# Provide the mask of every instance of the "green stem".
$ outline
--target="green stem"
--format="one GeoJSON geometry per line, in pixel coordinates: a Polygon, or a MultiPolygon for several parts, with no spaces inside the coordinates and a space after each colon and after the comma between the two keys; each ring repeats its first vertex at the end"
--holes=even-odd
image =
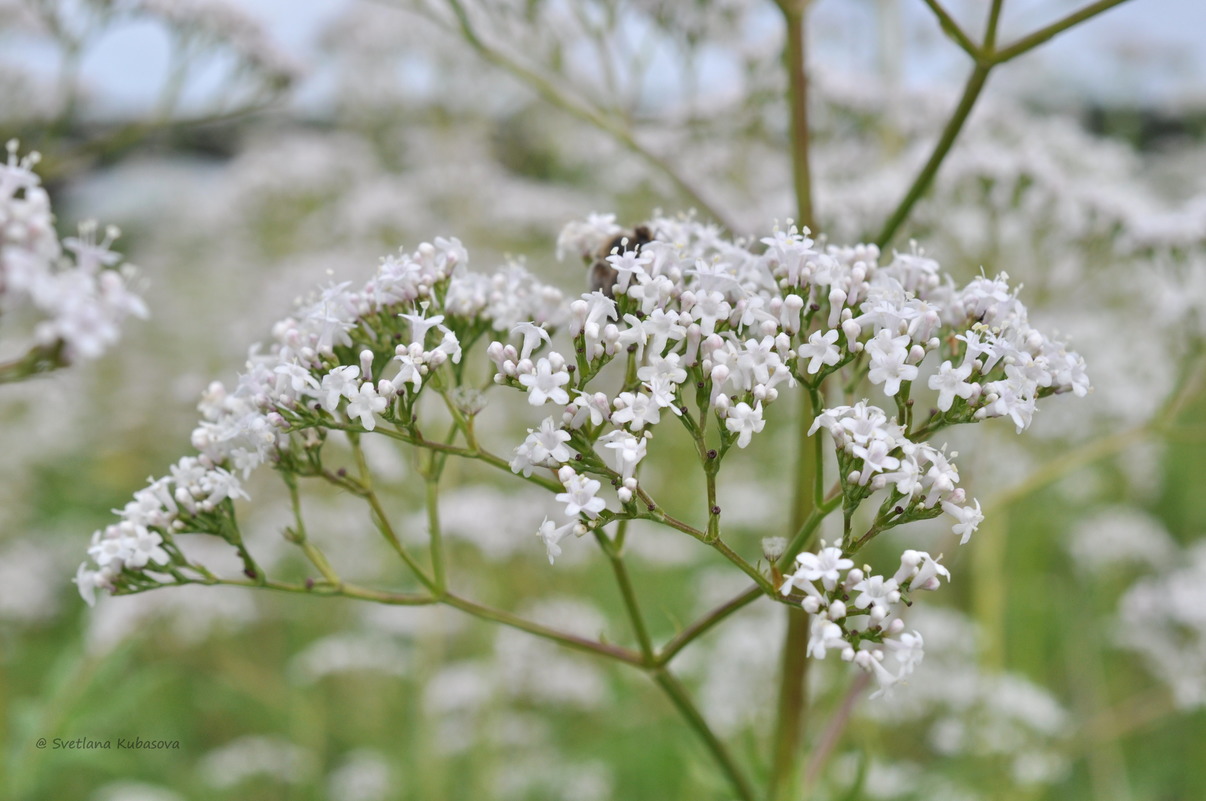
{"type": "MultiPolygon", "coordinates": [[[[796,764],[803,737],[808,706],[806,646],[810,629],[808,616],[802,609],[793,605],[788,612],[784,639],[777,706],[778,714],[774,732],[771,774],[768,786],[768,798],[774,801],[785,797],[798,771],[796,764]]],[[[825,514],[822,507],[814,507],[814,482],[823,481],[822,466],[818,459],[819,452],[810,441],[808,430],[818,410],[819,398],[814,391],[800,397],[802,406],[797,422],[797,457],[794,482],[794,500],[791,511],[791,529],[794,533],[793,540],[801,540],[811,534],[825,514]]]]}
{"type": "Polygon", "coordinates": [[[294,474],[282,472],[281,476],[289,491],[292,511],[294,516],[295,524],[292,541],[296,543],[307,558],[329,584],[337,588],[342,586],[342,579],[338,576],[323,552],[309,541],[301,506],[300,493],[294,474]]]}
{"type": "Polygon", "coordinates": [[[176,585],[199,584],[209,586],[228,586],[244,588],[261,589],[307,595],[336,596],[391,605],[420,606],[438,603],[437,599],[428,594],[397,593],[371,589],[343,582],[336,586],[310,585],[272,580],[258,581],[246,579],[222,578],[212,576],[182,581],[178,579],[176,585]]]}
{"type": "Polygon", "coordinates": [[[361,495],[370,506],[375,525],[393,549],[427,589],[437,596],[441,596],[443,591],[432,578],[427,575],[418,562],[403,546],[373,488],[371,474],[362,449],[359,443],[359,436],[353,432],[349,432],[348,436],[360,473],[361,495]]]}
{"type": "Polygon", "coordinates": [[[978,63],[982,58],[982,54],[980,49],[941,4],[938,0],[923,0],[937,18],[943,31],[962,49],[978,63]]]}
{"type": "Polygon", "coordinates": [[[841,504],[842,498],[841,494],[836,494],[811,512],[808,517],[793,536],[778,563],[777,567],[781,570],[787,570],[791,565],[798,554],[805,549],[814,533],[824,519],[841,504]]]}
{"type": "Polygon", "coordinates": [[[304,540],[298,544],[307,558],[314,566],[328,583],[337,588],[343,587],[343,581],[333,568],[329,561],[321,550],[308,541],[304,540]]]}
{"type": "Polygon", "coordinates": [[[389,521],[388,517],[375,493],[371,489],[366,491],[364,496],[372,511],[375,524],[392,548],[426,588],[438,596],[443,594],[434,580],[428,576],[415,558],[406,550],[389,521]]]}
{"type": "MultiPolygon", "coordinates": [[[[424,438],[421,434],[413,436],[379,426],[371,432],[360,426],[340,422],[336,420],[323,420],[321,427],[357,434],[379,434],[404,443],[463,458],[476,460],[505,471],[508,475],[516,475],[511,471],[509,462],[490,452],[480,448],[466,448],[424,438]]],[[[564,487],[555,480],[534,474],[527,477],[520,475],[523,479],[554,492],[562,492],[564,487]]]]}
{"type": "Polygon", "coordinates": [[[682,650],[692,642],[729,616],[766,594],[761,586],[755,585],[703,615],[670,640],[659,652],[654,662],[659,667],[666,665],[682,650]]]}
{"type": "Polygon", "coordinates": [[[995,52],[992,56],[993,64],[1000,64],[1011,60],[1031,50],[1075,26],[1116,6],[1120,5],[1128,0],[1099,0],[1021,39],[1009,46],[995,52]]]}
{"type": "Polygon", "coordinates": [[[884,226],[876,240],[878,246],[882,249],[888,245],[913,208],[928,188],[962,129],[984,86],[992,65],[977,64],[968,78],[956,110],[948,121],[930,157],[884,226]]]}
{"type": "Polygon", "coordinates": [[[970,39],[956,27],[948,27],[947,20],[953,26],[953,20],[937,2],[926,0],[945,28],[975,60],[975,66],[966,83],[957,108],[947,124],[929,159],[885,224],[876,241],[881,249],[886,248],[914,207],[929,187],[934,177],[964,125],[993,67],[1009,61],[1035,48],[1061,33],[1126,1],[1122,0],[1100,0],[1037,31],[1000,50],[995,49],[998,24],[1004,0],[994,0],[990,9],[983,46],[976,48],[970,39]]]}
{"type": "Polygon", "coordinates": [[[642,655],[628,649],[598,642],[536,623],[516,616],[505,611],[486,606],[450,593],[438,598],[431,595],[386,592],[347,584],[338,589],[310,587],[304,585],[273,581],[261,582],[239,579],[197,579],[186,583],[265,589],[302,594],[331,595],[384,604],[412,606],[445,604],[475,617],[526,632],[572,649],[586,652],[640,668],[647,667],[642,655]]]}
{"type": "Polygon", "coordinates": [[[806,681],[809,662],[805,651],[810,627],[808,614],[796,605],[788,609],[777,706],[778,714],[775,732],[771,780],[768,789],[768,798],[774,801],[787,797],[794,778],[799,775],[798,759],[808,702],[806,681]]]}
{"type": "Polygon", "coordinates": [[[995,48],[997,36],[998,27],[1004,0],[992,0],[992,2],[988,16],[984,38],[981,50],[986,53],[992,53],[995,48]]]}
{"type": "Polygon", "coordinates": [[[33,347],[25,354],[11,361],[0,363],[0,384],[23,381],[32,376],[53,371],[68,366],[62,342],[58,341],[51,345],[33,347]]]}
{"type": "Polygon", "coordinates": [[[716,484],[716,476],[719,465],[712,463],[719,461],[719,457],[715,460],[707,460],[705,455],[704,467],[706,479],[706,501],[707,505],[706,512],[707,516],[706,541],[710,543],[718,542],[720,537],[720,520],[719,507],[717,503],[718,496],[716,484]]]}
{"type": "MultiPolygon", "coordinates": [[[[600,528],[596,528],[593,533],[610,562],[630,621],[646,665],[652,665],[656,662],[653,644],[646,625],[623,557],[615,545],[600,528]]],[[[628,521],[624,520],[617,524],[622,528],[626,526],[628,521]]]]}
{"type": "Polygon", "coordinates": [[[736,763],[726,747],[712,730],[692,701],[686,689],[676,677],[663,667],[650,673],[654,680],[667,696],[688,724],[699,736],[731,783],[741,801],[754,801],[755,795],[753,788],[736,763]]]}
{"type": "Polygon", "coordinates": [[[438,477],[433,468],[433,474],[425,478],[426,491],[425,498],[429,532],[432,567],[433,576],[437,594],[443,594],[447,587],[445,561],[444,544],[439,513],[438,477]]]}
{"type": "Polygon", "coordinates": [[[685,533],[715,549],[759,585],[766,593],[774,595],[775,586],[756,568],[735,552],[720,537],[710,541],[708,534],[661,511],[647,494],[638,488],[638,499],[653,511],[639,515],[639,519],[653,520],[685,533]]]}
{"type": "Polygon", "coordinates": [[[584,638],[520,618],[505,611],[485,606],[447,592],[442,599],[444,603],[479,618],[521,630],[542,638],[556,642],[566,647],[623,662],[643,669],[647,665],[643,656],[628,649],[584,638]]]}
{"type": "Polygon", "coordinates": [[[808,107],[808,92],[806,23],[806,14],[809,0],[776,0],[784,17],[786,32],[786,44],[784,56],[788,75],[788,100],[790,112],[790,140],[792,152],[793,186],[797,202],[798,224],[815,231],[810,162],[809,156],[810,138],[808,107]]]}

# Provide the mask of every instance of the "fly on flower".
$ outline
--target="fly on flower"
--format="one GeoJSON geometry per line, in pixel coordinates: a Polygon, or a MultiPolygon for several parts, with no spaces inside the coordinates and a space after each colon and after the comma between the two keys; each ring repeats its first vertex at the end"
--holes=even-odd
{"type": "Polygon", "coordinates": [[[602,291],[607,297],[614,297],[614,287],[619,274],[608,257],[630,253],[639,254],[642,246],[654,240],[653,236],[648,226],[640,225],[630,232],[625,231],[615,236],[596,254],[596,258],[589,268],[589,283],[591,291],[602,291]]]}

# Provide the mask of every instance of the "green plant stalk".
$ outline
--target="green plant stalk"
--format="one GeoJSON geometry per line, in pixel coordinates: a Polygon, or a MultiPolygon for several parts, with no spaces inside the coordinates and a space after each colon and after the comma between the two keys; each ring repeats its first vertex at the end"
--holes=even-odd
{"type": "Polygon", "coordinates": [[[775,591],[774,585],[756,568],[735,552],[720,538],[710,539],[707,533],[685,523],[661,511],[644,490],[638,487],[637,496],[651,511],[638,515],[638,519],[652,520],[685,533],[713,548],[750,577],[766,592],[773,595],[775,591]]]}
{"type": "Polygon", "coordinates": [[[798,223],[814,231],[816,227],[812,198],[812,183],[809,153],[810,143],[810,132],[808,106],[807,41],[806,14],[810,0],[778,0],[779,7],[783,14],[786,31],[785,64],[788,75],[788,101],[790,116],[790,141],[794,191],[797,203],[798,223]]]}
{"type": "MultiPolygon", "coordinates": [[[[806,683],[808,663],[806,653],[809,624],[807,614],[799,607],[788,610],[778,694],[777,718],[773,735],[772,765],[766,795],[772,801],[784,798],[795,771],[794,767],[802,741],[808,703],[806,683]]],[[[791,156],[798,217],[801,225],[815,229],[815,212],[812,199],[808,105],[808,79],[806,57],[807,32],[806,17],[809,0],[777,0],[786,28],[785,64],[788,78],[788,101],[791,123],[791,156]]],[[[798,428],[793,502],[790,517],[790,532],[799,532],[814,511],[814,484],[821,485],[819,453],[809,441],[808,430],[817,411],[818,397],[811,391],[806,398],[802,396],[800,413],[796,422],[798,428]]]]}
{"type": "Polygon", "coordinates": [[[1003,6],[1004,0],[992,0],[987,20],[983,42],[980,49],[982,53],[991,53],[995,50],[999,22],[1003,6]]]}
{"type": "Polygon", "coordinates": [[[728,750],[711,729],[694,704],[683,686],[675,676],[663,667],[651,672],[651,676],[671,701],[691,728],[696,732],[732,785],[741,801],[754,801],[756,796],[752,786],[739,767],[728,750]]]}
{"type": "Polygon", "coordinates": [[[372,487],[371,475],[357,435],[350,432],[348,437],[360,472],[361,495],[370,507],[374,523],[388,543],[426,588],[436,596],[440,596],[444,593],[422,568],[414,557],[406,550],[389,521],[389,517],[372,487]]]}
{"type": "Polygon", "coordinates": [[[660,667],[666,665],[681,651],[692,642],[731,615],[757,599],[765,596],[764,590],[759,585],[753,585],[738,595],[706,613],[689,625],[664,645],[655,659],[655,666],[660,667]]]}
{"type": "Polygon", "coordinates": [[[987,671],[1000,672],[1005,666],[1005,631],[1007,582],[1005,569],[1007,536],[1009,527],[1008,509],[1000,509],[982,523],[977,533],[977,547],[972,550],[971,558],[973,615],[983,634],[980,663],[987,671]]]}
{"type": "Polygon", "coordinates": [[[796,555],[802,551],[809,543],[812,536],[823,520],[841,504],[842,497],[837,487],[831,491],[831,497],[821,505],[812,510],[807,519],[803,522],[790,541],[777,565],[779,570],[786,571],[794,561],[796,555]]]}
{"type": "Polygon", "coordinates": [[[436,592],[441,595],[445,592],[447,584],[444,542],[443,538],[439,513],[438,476],[425,478],[425,501],[428,523],[433,578],[436,592]]]}
{"type": "Polygon", "coordinates": [[[994,64],[1005,63],[1033,49],[1075,26],[1128,1],[1129,0],[1100,0],[1020,39],[1011,45],[994,52],[991,58],[994,64]]]}
{"type": "Polygon", "coordinates": [[[808,712],[807,675],[809,664],[806,649],[810,626],[809,617],[803,609],[792,606],[788,610],[780,676],[771,778],[768,788],[768,798],[775,801],[789,797],[793,779],[799,775],[798,761],[808,712]]]}
{"type": "MultiPolygon", "coordinates": [[[[594,532],[595,537],[610,563],[628,616],[646,666],[652,666],[655,662],[655,651],[629,575],[622,555],[615,545],[599,527],[594,532]]],[[[618,525],[622,528],[626,527],[628,520],[623,520],[618,525]]]]}
{"type": "Polygon", "coordinates": [[[388,592],[345,583],[338,589],[275,581],[258,582],[250,580],[213,578],[209,579],[196,579],[178,583],[229,586],[270,590],[309,595],[335,596],[389,605],[422,606],[445,604],[477,618],[514,628],[557,643],[563,646],[644,669],[646,665],[643,657],[630,649],[598,642],[527,620],[502,610],[487,606],[448,592],[439,598],[432,595],[388,592]]]}
{"type": "MultiPolygon", "coordinates": [[[[477,460],[513,475],[508,462],[495,454],[480,448],[466,448],[424,438],[420,435],[413,436],[379,426],[371,432],[360,426],[332,420],[323,422],[323,427],[358,434],[379,434],[415,446],[462,458],[477,460]]],[[[534,474],[528,477],[519,477],[553,492],[563,491],[561,484],[553,479],[534,474]]]]}
{"type": "Polygon", "coordinates": [[[995,47],[998,24],[1004,0],[994,0],[990,10],[983,45],[974,47],[964,32],[960,40],[958,26],[948,27],[947,20],[953,25],[953,20],[938,3],[926,0],[946,30],[972,58],[975,65],[965,84],[959,103],[946,125],[930,157],[888,219],[876,240],[877,245],[882,249],[886,248],[905,221],[913,208],[927,190],[963,127],[993,68],[1026,53],[1058,35],[1128,0],[1100,0],[1051,24],[999,50],[995,47]]]}
{"type": "MultiPolygon", "coordinates": [[[[806,648],[810,627],[807,613],[794,605],[789,608],[783,648],[777,704],[778,714],[774,732],[771,773],[767,797],[773,801],[787,797],[793,777],[798,775],[797,763],[806,724],[808,704],[807,683],[808,662],[806,648]]],[[[801,396],[801,407],[797,426],[798,436],[794,491],[790,530],[794,532],[793,541],[801,541],[807,538],[828,512],[822,507],[814,507],[814,484],[823,482],[822,465],[818,460],[819,450],[814,447],[807,433],[818,410],[813,405],[820,400],[814,393],[801,396]]],[[[794,558],[795,552],[787,551],[782,558],[794,558]]]]}
{"type": "Polygon", "coordinates": [[[599,642],[557,630],[519,617],[508,612],[477,603],[448,592],[441,599],[443,603],[479,618],[511,627],[558,643],[569,648],[602,656],[641,668],[645,668],[645,661],[641,655],[626,648],[599,642]]]}
{"type": "Polygon", "coordinates": [[[975,61],[979,62],[982,58],[981,50],[941,4],[938,0],[923,0],[937,18],[944,32],[975,61]]]}
{"type": "Polygon", "coordinates": [[[329,584],[337,588],[343,583],[322,551],[309,542],[302,512],[299,489],[295,479],[291,474],[282,473],[282,478],[286,484],[290,495],[291,506],[295,521],[295,542],[307,558],[329,584]]]}

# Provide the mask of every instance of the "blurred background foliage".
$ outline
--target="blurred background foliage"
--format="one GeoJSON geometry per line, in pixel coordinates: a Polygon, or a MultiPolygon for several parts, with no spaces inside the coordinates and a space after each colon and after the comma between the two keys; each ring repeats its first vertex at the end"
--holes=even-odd
{"type": "MultiPolygon", "coordinates": [[[[11,388],[0,395],[0,798],[117,801],[204,799],[641,799],[729,797],[694,741],[644,679],[441,609],[402,609],[220,589],[162,592],[83,606],[68,581],[89,534],[144,481],[187,450],[197,396],[212,378],[233,379],[248,345],[318,281],[365,279],[383,254],[442,234],[459,236],[480,268],[514,254],[570,292],[586,283],[580,268],[553,258],[559,226],[593,211],[615,211],[624,223],[691,206],[742,234],[762,233],[793,210],[779,30],[771,4],[725,0],[676,3],[353,1],[329,5],[302,55],[276,45],[273,25],[213,1],[7,0],[0,2],[0,133],[40,152],[64,233],[86,214],[123,226],[122,251],[143,268],[153,320],[129,327],[121,348],[97,363],[11,388]],[[175,751],[37,749],[36,738],[178,739],[175,751]],[[104,55],[107,36],[144,36],[158,71],[104,55]]],[[[828,759],[813,797],[832,799],[1186,799],[1206,797],[1206,768],[1186,756],[1206,750],[1206,498],[1201,491],[1206,404],[1200,381],[1206,282],[1206,109],[1201,92],[1143,94],[1181,67],[1152,24],[1004,68],[895,246],[914,238],[960,280],[1007,270],[1036,318],[1060,327],[1087,358],[1097,391],[1083,404],[1049,403],[1024,441],[1006,424],[953,433],[965,479],[990,516],[966,549],[935,526],[927,547],[945,553],[957,580],[914,617],[930,643],[926,664],[892,704],[862,706],[832,753],[821,748],[826,717],[857,691],[842,664],[819,665],[809,753],[828,759]],[[1067,67],[1069,55],[1089,51],[1105,68],[1098,83],[1067,67]],[[1119,64],[1147,65],[1127,88],[1119,64]]],[[[917,2],[817,0],[813,14],[813,157],[820,231],[840,243],[874,236],[918,169],[954,103],[959,54],[917,2]]],[[[532,534],[548,499],[515,492],[469,466],[454,466],[444,504],[454,582],[478,597],[589,636],[630,637],[604,562],[576,541],[553,568],[532,534]]],[[[745,759],[766,770],[781,610],[756,603],[681,657],[707,716],[745,759]]],[[[635,527],[633,576],[660,639],[744,585],[693,542],[635,527]]],[[[786,520],[787,444],[757,440],[721,489],[729,538],[749,550],[786,520]]],[[[402,574],[349,499],[330,493],[307,500],[311,531],[344,574],[390,587],[402,574]]],[[[264,481],[243,516],[263,563],[304,575],[279,533],[288,520],[284,500],[264,481]]],[[[425,536],[409,454],[381,447],[369,455],[393,487],[401,529],[425,536]]],[[[1075,4],[1006,2],[1006,28],[1020,34],[1075,4]]],[[[685,508],[700,489],[670,474],[645,476],[655,494],[685,508]]],[[[534,421],[502,402],[486,411],[502,445],[534,421]]],[[[979,3],[950,4],[975,22],[979,3]]]]}

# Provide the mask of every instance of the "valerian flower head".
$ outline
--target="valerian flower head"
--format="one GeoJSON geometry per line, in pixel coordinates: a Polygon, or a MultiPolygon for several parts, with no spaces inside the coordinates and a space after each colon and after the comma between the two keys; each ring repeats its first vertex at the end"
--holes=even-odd
{"type": "Polygon", "coordinates": [[[138,272],[131,265],[123,265],[121,255],[111,249],[120,232],[114,225],[101,229],[94,220],[80,223],[77,236],[58,241],[50,199],[34,169],[41,159],[37,152],[18,159],[18,143],[14,140],[7,143],[7,160],[0,164],[0,315],[18,306],[34,308],[38,315],[28,347],[30,357],[0,366],[0,381],[21,380],[35,368],[41,371],[99,357],[120,339],[121,324],[129,317],[148,317],[147,306],[130,287],[138,272]]]}
{"type": "MultiPolygon", "coordinates": [[[[466,458],[539,486],[560,504],[562,522],[530,520],[551,562],[567,536],[595,532],[606,549],[617,521],[661,522],[702,543],[724,545],[725,554],[780,602],[798,604],[814,617],[806,654],[819,659],[831,653],[869,673],[885,694],[913,671],[923,656],[922,634],[904,632],[903,607],[950,580],[949,570],[926,552],[906,549],[894,574],[855,564],[855,553],[886,529],[947,514],[966,543],[984,516],[963,486],[953,453],[931,438],[947,426],[1006,416],[1022,431],[1049,395],[1087,393],[1083,359],[1030,325],[1025,308],[1006,276],[976,278],[961,289],[919,250],[884,258],[877,247],[824,245],[789,224],[754,246],[687,217],[658,217],[641,227],[640,249],[610,246],[623,234],[608,215],[567,227],[558,247],[615,273],[609,287],[565,298],[512,259],[488,276],[468,271],[468,253],[457,240],[440,238],[385,259],[368,283],[334,282],[320,288],[273,328],[268,346],[253,348],[236,385],[207,388],[192,441],[198,452],[134,495],[115,524],[97,533],[75,581],[86,600],[101,590],[122,593],[208,576],[179,550],[174,539],[195,532],[217,535],[232,546],[251,577],[258,571],[238,534],[235,502],[247,499],[242,483],[257,466],[269,462],[289,481],[316,475],[358,495],[372,496],[368,461],[358,457],[359,478],[322,466],[323,448],[334,437],[357,449],[362,438],[384,437],[399,447],[429,448],[439,461],[466,458]],[[781,537],[763,539],[766,571],[746,561],[736,538],[722,539],[721,483],[733,470],[726,461],[774,425],[779,394],[802,389],[817,406],[807,434],[831,443],[838,468],[834,493],[822,507],[844,511],[847,525],[840,541],[807,548],[781,537]],[[645,482],[668,427],[682,427],[708,490],[705,531],[669,514],[653,496],[665,480],[645,482]],[[511,427],[479,416],[486,392],[512,392],[522,408],[554,406],[511,427]],[[509,433],[510,460],[496,454],[492,441],[509,433]],[[837,397],[840,388],[851,401],[824,409],[820,399],[837,397]],[[797,561],[785,576],[777,568],[787,554],[797,561]],[[477,364],[494,379],[482,389],[477,364]]],[[[39,233],[38,188],[12,159],[0,179],[25,205],[26,227],[13,227],[26,249],[59,247],[39,233]]],[[[109,271],[108,239],[92,234],[68,245],[88,270],[109,271]]],[[[5,255],[5,278],[27,275],[5,255]]]]}

